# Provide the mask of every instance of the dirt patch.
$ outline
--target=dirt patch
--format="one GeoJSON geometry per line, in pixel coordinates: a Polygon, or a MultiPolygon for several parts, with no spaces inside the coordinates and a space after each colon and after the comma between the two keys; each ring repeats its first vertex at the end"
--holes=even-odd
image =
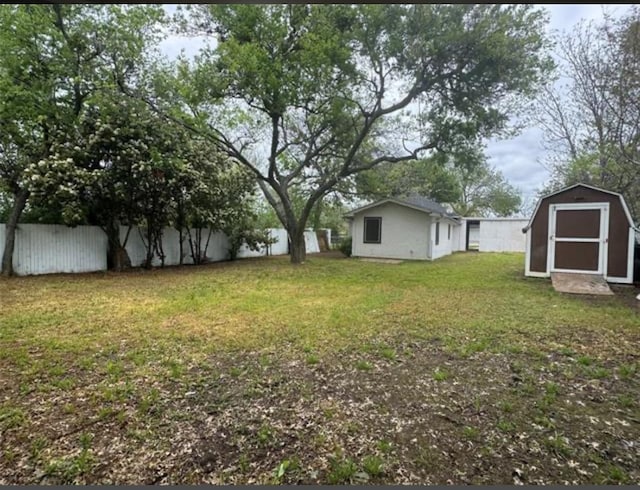
{"type": "Polygon", "coordinates": [[[372,346],[364,352],[340,352],[317,359],[307,353],[286,351],[216,354],[191,367],[179,378],[160,381],[127,378],[116,381],[88,370],[78,374],[79,383],[72,389],[19,394],[19,386],[2,383],[2,399],[20,400],[13,413],[2,412],[1,484],[53,483],[128,484],[183,483],[381,483],[464,484],[633,483],[640,479],[640,439],[638,357],[629,357],[601,362],[568,351],[537,355],[480,352],[464,357],[443,350],[437,342],[399,341],[393,345],[372,346]]]}
{"type": "Polygon", "coordinates": [[[556,291],[564,293],[593,295],[614,295],[603,276],[592,274],[566,273],[553,272],[551,276],[553,286],[556,291]]]}

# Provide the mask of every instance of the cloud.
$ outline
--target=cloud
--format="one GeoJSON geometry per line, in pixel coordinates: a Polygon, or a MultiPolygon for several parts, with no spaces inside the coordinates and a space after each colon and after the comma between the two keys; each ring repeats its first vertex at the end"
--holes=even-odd
{"type": "MultiPolygon", "coordinates": [[[[549,178],[549,173],[542,164],[547,154],[541,145],[543,134],[540,128],[535,126],[526,129],[518,136],[509,140],[490,140],[487,145],[487,153],[490,163],[500,170],[511,183],[521,189],[524,196],[535,195],[537,189],[543,186],[549,178]]],[[[602,19],[606,11],[613,16],[620,16],[626,12],[631,5],[575,4],[563,5],[539,5],[550,12],[550,21],[548,27],[548,33],[569,31],[582,20],[589,21],[602,19]]]]}
{"type": "Polygon", "coordinates": [[[203,46],[207,45],[207,39],[203,37],[189,37],[171,34],[159,44],[159,50],[170,59],[176,59],[182,52],[188,57],[193,58],[203,46]]]}
{"type": "Polygon", "coordinates": [[[548,178],[549,174],[542,164],[545,154],[541,144],[542,138],[542,132],[537,128],[528,128],[516,137],[508,140],[492,140],[487,143],[487,154],[489,163],[502,172],[505,177],[510,183],[519,188],[524,196],[531,196],[536,194],[537,190],[548,178]]]}
{"type": "MultiPolygon", "coordinates": [[[[160,52],[170,59],[175,59],[182,53],[192,59],[199,51],[203,47],[208,44],[215,44],[215,39],[202,36],[189,36],[170,33],[159,45],[160,52]]],[[[167,16],[173,16],[177,11],[177,4],[166,4],[163,7],[167,16]]]]}

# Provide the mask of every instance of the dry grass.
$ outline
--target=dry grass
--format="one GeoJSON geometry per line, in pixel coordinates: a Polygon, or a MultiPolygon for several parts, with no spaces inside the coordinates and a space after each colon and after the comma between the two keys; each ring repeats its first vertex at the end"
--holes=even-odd
{"type": "MultiPolygon", "coordinates": [[[[3,432],[0,483],[75,482],[364,482],[442,482],[437,463],[456,444],[475,445],[490,457],[503,458],[509,451],[503,439],[531,433],[523,424],[556,417],[558,394],[574,393],[586,406],[571,404],[566,425],[577,429],[586,415],[600,419],[608,413],[628,422],[617,436],[638,443],[638,391],[637,346],[640,339],[640,317],[630,305],[633,288],[620,288],[615,297],[574,297],[555,294],[548,281],[522,278],[522,254],[459,254],[431,263],[382,264],[314,256],[303,266],[291,266],[285,257],[152,271],[20,278],[0,282],[0,428],[3,432]],[[356,413],[361,402],[398,389],[409,404],[421,402],[405,414],[414,423],[429,406],[493,403],[485,395],[495,388],[504,403],[485,410],[487,421],[465,412],[445,416],[457,421],[436,438],[444,447],[379,432],[392,418],[387,398],[378,399],[376,417],[356,413]],[[218,436],[224,421],[234,446],[204,451],[191,438],[218,436]],[[280,454],[285,432],[289,447],[313,438],[315,449],[309,454],[280,454]],[[302,417],[306,413],[309,430],[290,430],[280,417],[302,417]],[[606,403],[590,407],[582,384],[605,394],[606,403]],[[489,422],[494,428],[495,443],[481,444],[480,427],[489,422]],[[168,450],[171,462],[151,472],[135,473],[146,464],[157,463],[168,450]],[[398,451],[387,454],[376,445],[389,439],[398,451]],[[327,404],[326,385],[332,385],[335,408],[327,404]],[[518,377],[518,391],[508,387],[512,376],[518,377]],[[242,421],[252,410],[259,423],[242,421]],[[335,425],[333,432],[321,431],[322,424],[335,425]],[[362,392],[362,400],[353,400],[349,392],[362,392]],[[324,420],[334,410],[333,423],[324,420]]],[[[596,461],[589,470],[564,435],[541,444],[548,455],[569,451],[575,482],[629,482],[638,476],[630,468],[639,458],[596,461]]],[[[506,478],[485,468],[453,481],[512,482],[511,469],[506,478]]],[[[540,482],[574,481],[539,462],[540,482]]]]}

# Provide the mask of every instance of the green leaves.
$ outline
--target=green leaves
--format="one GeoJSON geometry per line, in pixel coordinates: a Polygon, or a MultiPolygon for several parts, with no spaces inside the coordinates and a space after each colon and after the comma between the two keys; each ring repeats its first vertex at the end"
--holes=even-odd
{"type": "Polygon", "coordinates": [[[290,229],[303,228],[315,203],[350,176],[381,163],[394,164],[419,158],[426,149],[451,155],[505,130],[508,120],[545,79],[551,65],[544,33],[545,15],[529,6],[471,5],[200,5],[183,10],[179,24],[181,31],[215,37],[216,44],[202,51],[192,67],[181,64],[175,74],[184,101],[193,112],[196,129],[218,144],[230,157],[249,168],[263,183],[263,189],[282,222],[290,229]],[[296,206],[294,196],[304,196],[303,206],[296,206]]]}

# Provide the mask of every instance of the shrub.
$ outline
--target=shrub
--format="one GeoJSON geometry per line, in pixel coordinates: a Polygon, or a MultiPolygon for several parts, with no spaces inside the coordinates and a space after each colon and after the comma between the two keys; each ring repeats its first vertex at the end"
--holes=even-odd
{"type": "Polygon", "coordinates": [[[338,248],[345,256],[350,257],[352,253],[352,237],[348,236],[343,239],[340,243],[338,248]]]}

